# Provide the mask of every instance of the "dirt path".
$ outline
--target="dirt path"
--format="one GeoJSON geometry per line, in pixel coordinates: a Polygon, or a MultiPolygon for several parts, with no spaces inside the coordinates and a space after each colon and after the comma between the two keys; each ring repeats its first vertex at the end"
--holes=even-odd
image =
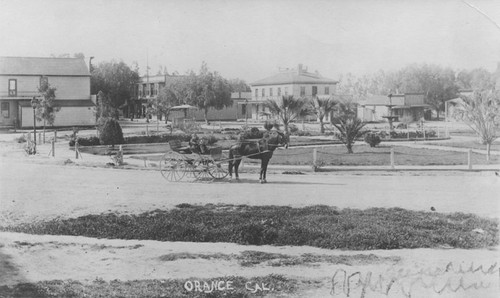
{"type": "MultiPolygon", "coordinates": [[[[361,297],[362,289],[360,285],[370,279],[372,286],[367,297],[387,296],[383,295],[389,284],[393,287],[387,297],[402,297],[403,293],[412,293],[414,297],[494,297],[500,285],[498,278],[499,268],[496,262],[500,256],[498,250],[420,249],[352,251],[329,250],[303,246],[299,247],[285,246],[245,246],[229,243],[200,243],[123,240],[113,240],[66,236],[32,235],[0,232],[0,243],[4,243],[4,250],[16,265],[9,270],[17,271],[32,282],[47,280],[63,280],[70,279],[88,282],[98,279],[109,281],[117,279],[122,281],[131,280],[156,279],[160,280],[177,279],[199,280],[207,278],[223,278],[236,275],[245,277],[264,276],[271,274],[278,274],[301,280],[315,281],[312,286],[304,287],[310,297],[326,297],[333,291],[337,291],[337,296],[344,297],[347,290],[344,274],[353,275],[350,287],[350,297],[361,297]],[[252,266],[243,266],[236,257],[245,251],[255,251],[299,257],[305,254],[321,256],[335,256],[342,257],[340,263],[315,262],[290,265],[273,260],[266,260],[252,266]],[[489,284],[479,289],[455,290],[460,283],[467,287],[481,282],[489,284]],[[440,296],[436,294],[435,290],[444,289],[440,296]],[[221,255],[230,256],[230,258],[217,258],[221,255]]],[[[0,280],[0,285],[20,281],[12,276],[0,280]]]]}

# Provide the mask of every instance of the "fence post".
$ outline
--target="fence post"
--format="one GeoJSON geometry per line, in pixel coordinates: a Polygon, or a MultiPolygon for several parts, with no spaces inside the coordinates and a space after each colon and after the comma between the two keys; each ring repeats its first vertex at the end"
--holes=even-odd
{"type": "Polygon", "coordinates": [[[45,129],[43,132],[43,144],[47,143],[46,142],[46,138],[45,129]]]}
{"type": "Polygon", "coordinates": [[[75,141],[75,158],[78,159],[79,157],[79,151],[78,146],[79,148],[78,141],[75,141]]]}
{"type": "Polygon", "coordinates": [[[423,130],[423,135],[425,141],[426,139],[426,132],[424,128],[423,130]]]}
{"type": "Polygon", "coordinates": [[[149,136],[148,124],[146,124],[146,136],[149,136]]]}
{"type": "Polygon", "coordinates": [[[314,148],[313,151],[313,167],[317,165],[317,148],[314,148]]]}
{"type": "Polygon", "coordinates": [[[468,169],[471,170],[472,170],[472,149],[469,149],[468,152],[468,169]]]}
{"type": "Polygon", "coordinates": [[[58,131],[54,130],[54,142],[57,142],[57,132],[58,131]]]}
{"type": "Polygon", "coordinates": [[[390,152],[390,157],[391,169],[395,169],[394,160],[394,149],[392,146],[390,152]]]}
{"type": "Polygon", "coordinates": [[[52,151],[51,149],[52,153],[52,157],[55,157],[55,140],[52,140],[51,144],[52,146],[52,151]]]}

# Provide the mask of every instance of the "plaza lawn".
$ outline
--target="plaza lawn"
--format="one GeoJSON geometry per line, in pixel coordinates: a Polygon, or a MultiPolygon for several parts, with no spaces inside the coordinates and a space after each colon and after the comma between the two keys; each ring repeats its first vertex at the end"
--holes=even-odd
{"type": "MultiPolygon", "coordinates": [[[[486,145],[479,143],[481,142],[475,141],[462,141],[460,142],[442,142],[444,143],[436,142],[427,142],[423,144],[452,147],[482,150],[487,150],[487,149],[486,145]]],[[[491,146],[491,151],[500,151],[500,140],[496,140],[491,146]]]]}
{"type": "MultiPolygon", "coordinates": [[[[375,166],[390,165],[390,153],[391,147],[386,145],[373,148],[363,144],[364,145],[353,146],[354,154],[347,154],[345,146],[334,146],[316,147],[317,151],[317,161],[323,165],[375,166]]],[[[467,153],[425,149],[418,149],[401,146],[394,146],[395,160],[395,165],[467,165],[467,153]]],[[[285,150],[279,150],[275,151],[271,161],[272,164],[293,165],[311,165],[313,158],[313,151],[314,147],[304,148],[292,148],[285,150]]],[[[485,155],[472,153],[472,164],[487,164],[485,155]]],[[[495,164],[500,162],[499,156],[492,156],[490,163],[495,164]]],[[[248,162],[253,162],[249,159],[248,162]]]]}

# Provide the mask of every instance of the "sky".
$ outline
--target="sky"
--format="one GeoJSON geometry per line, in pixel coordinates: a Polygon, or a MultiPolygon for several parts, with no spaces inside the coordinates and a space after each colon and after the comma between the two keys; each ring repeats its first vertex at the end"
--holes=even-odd
{"type": "Polygon", "coordinates": [[[299,63],[330,78],[337,79],[341,74],[350,73],[357,75],[370,74],[379,70],[392,71],[414,63],[436,64],[458,70],[482,67],[493,72],[500,61],[500,0],[452,0],[430,1],[388,0],[370,1],[310,0],[306,1],[290,0],[204,0],[80,0],[0,0],[0,56],[48,57],[52,55],[84,53],[87,58],[93,56],[92,64],[112,60],[123,61],[130,66],[136,61],[142,74],[150,67],[149,74],[156,74],[162,65],[171,73],[175,71],[182,74],[190,70],[198,71],[204,60],[211,69],[229,79],[240,78],[250,83],[278,72],[280,68],[295,68],[299,63]]]}

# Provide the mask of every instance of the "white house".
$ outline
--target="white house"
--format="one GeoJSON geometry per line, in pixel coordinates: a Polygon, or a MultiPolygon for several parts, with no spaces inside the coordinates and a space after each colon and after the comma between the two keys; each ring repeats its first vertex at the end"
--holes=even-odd
{"type": "MultiPolygon", "coordinates": [[[[95,104],[91,101],[90,88],[90,73],[84,60],[79,58],[46,58],[24,57],[0,57],[0,81],[4,82],[0,87],[0,127],[33,127],[33,109],[30,103],[33,97],[39,96],[38,89],[42,80],[47,80],[51,86],[56,88],[56,106],[61,109],[56,113],[54,126],[87,126],[95,124],[94,108],[95,104]]],[[[37,121],[36,125],[40,127],[43,123],[37,121]]]]}

